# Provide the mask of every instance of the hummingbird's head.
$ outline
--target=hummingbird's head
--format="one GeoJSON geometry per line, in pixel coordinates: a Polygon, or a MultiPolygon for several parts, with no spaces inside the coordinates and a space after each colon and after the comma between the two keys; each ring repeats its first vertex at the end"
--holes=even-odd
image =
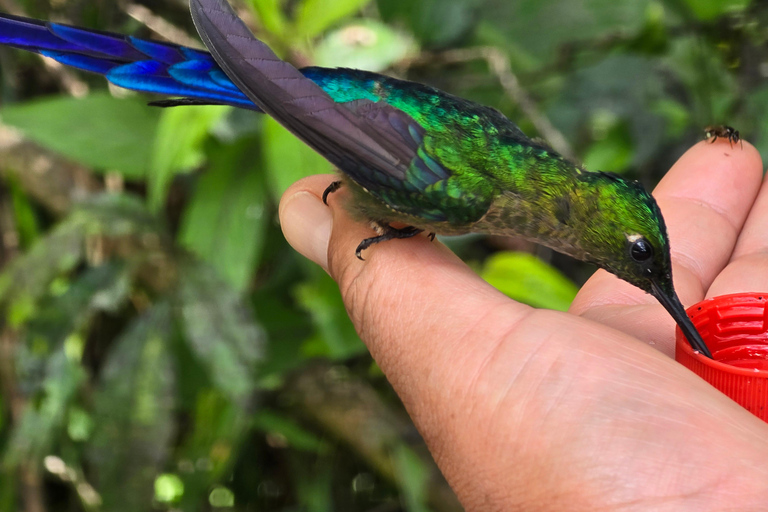
{"type": "Polygon", "coordinates": [[[673,285],[669,241],[663,216],[655,200],[639,182],[626,180],[618,176],[606,173],[588,173],[594,175],[591,179],[601,180],[592,220],[593,228],[588,228],[587,238],[592,238],[590,246],[601,246],[592,256],[592,261],[626,281],[653,295],[673,317],[694,348],[711,357],[703,341],[688,317],[676,293],[673,285]]]}
{"type": "Polygon", "coordinates": [[[656,295],[655,290],[663,290],[667,293],[674,293],[672,282],[669,244],[664,219],[655,200],[639,182],[627,180],[612,173],[585,173],[582,179],[588,182],[588,188],[598,196],[590,195],[586,210],[584,240],[590,260],[621,278],[649,293],[656,295]]]}

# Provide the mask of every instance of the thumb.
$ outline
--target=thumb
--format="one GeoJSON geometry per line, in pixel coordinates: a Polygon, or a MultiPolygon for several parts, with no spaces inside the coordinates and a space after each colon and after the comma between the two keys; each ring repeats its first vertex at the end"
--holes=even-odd
{"type": "Polygon", "coordinates": [[[287,240],[297,251],[323,267],[338,282],[347,310],[359,333],[385,372],[390,364],[398,366],[398,374],[423,373],[423,367],[403,369],[403,365],[433,365],[457,348],[449,345],[452,339],[458,340],[471,329],[476,334],[479,325],[496,312],[503,316],[505,326],[532,310],[527,306],[513,302],[488,285],[448,249],[438,242],[430,242],[424,235],[402,240],[394,240],[375,245],[363,252],[364,262],[355,257],[356,246],[363,240],[377,235],[370,227],[352,220],[341,205],[347,191],[342,189],[328,197],[329,207],[321,202],[322,191],[334,180],[329,174],[307,178],[296,183],[284,194],[280,207],[281,225],[287,240]]]}

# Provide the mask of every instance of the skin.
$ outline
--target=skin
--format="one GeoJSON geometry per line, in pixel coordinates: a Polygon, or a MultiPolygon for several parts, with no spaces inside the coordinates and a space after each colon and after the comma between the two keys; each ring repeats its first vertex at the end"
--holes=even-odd
{"type": "MultiPolygon", "coordinates": [[[[345,191],[332,195],[329,209],[319,199],[333,175],[309,177],[293,185],[284,195],[279,215],[286,237],[296,250],[325,268],[338,282],[346,307],[359,333],[403,401],[441,469],[468,511],[653,511],[767,510],[768,494],[768,426],[673,361],[673,321],[654,298],[600,269],[584,286],[568,314],[530,308],[497,293],[441,244],[419,237],[380,244],[366,253],[366,262],[355,259],[354,248],[371,230],[351,220],[341,206],[345,191]]],[[[676,290],[686,306],[711,296],[744,291],[768,291],[768,184],[763,182],[761,158],[751,144],[730,148],[727,140],[698,143],[675,164],[654,192],[666,219],[671,241],[676,290]]]]}

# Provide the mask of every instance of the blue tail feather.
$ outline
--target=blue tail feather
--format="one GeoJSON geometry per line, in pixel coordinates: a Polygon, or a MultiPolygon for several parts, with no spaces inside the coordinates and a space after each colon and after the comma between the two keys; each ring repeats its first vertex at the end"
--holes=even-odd
{"type": "MultiPolygon", "coordinates": [[[[68,66],[102,75],[114,85],[141,92],[182,97],[178,100],[152,102],[164,106],[177,105],[224,104],[261,112],[259,108],[241,92],[222,70],[209,52],[173,44],[100,31],[80,28],[0,13],[0,44],[42,54],[68,66]]],[[[371,73],[351,70],[310,67],[302,69],[301,73],[318,85],[337,102],[346,103],[361,99],[378,100],[372,89],[373,81],[382,77],[371,73]]]]}
{"type": "Polygon", "coordinates": [[[6,45],[42,54],[63,64],[83,70],[100,74],[115,85],[136,91],[189,98],[201,103],[225,104],[260,111],[225,75],[207,52],[176,45],[24,18],[0,13],[0,44],[6,45]]]}

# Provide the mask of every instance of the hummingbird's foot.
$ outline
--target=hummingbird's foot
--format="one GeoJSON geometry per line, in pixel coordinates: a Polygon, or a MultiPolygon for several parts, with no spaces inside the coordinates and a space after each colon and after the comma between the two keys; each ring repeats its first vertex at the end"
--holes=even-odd
{"type": "Polygon", "coordinates": [[[398,229],[385,224],[376,222],[376,230],[381,233],[380,235],[375,237],[364,239],[358,246],[355,253],[357,258],[364,261],[364,259],[361,255],[361,252],[375,244],[389,240],[398,239],[410,238],[422,232],[424,230],[410,226],[398,229]]]}
{"type": "Polygon", "coordinates": [[[431,232],[427,235],[430,241],[434,241],[435,239],[436,234],[435,232],[431,232]]]}
{"type": "Polygon", "coordinates": [[[327,187],[323,193],[322,198],[323,203],[327,205],[327,199],[328,195],[335,192],[342,186],[342,180],[338,180],[333,182],[327,187]]]}

